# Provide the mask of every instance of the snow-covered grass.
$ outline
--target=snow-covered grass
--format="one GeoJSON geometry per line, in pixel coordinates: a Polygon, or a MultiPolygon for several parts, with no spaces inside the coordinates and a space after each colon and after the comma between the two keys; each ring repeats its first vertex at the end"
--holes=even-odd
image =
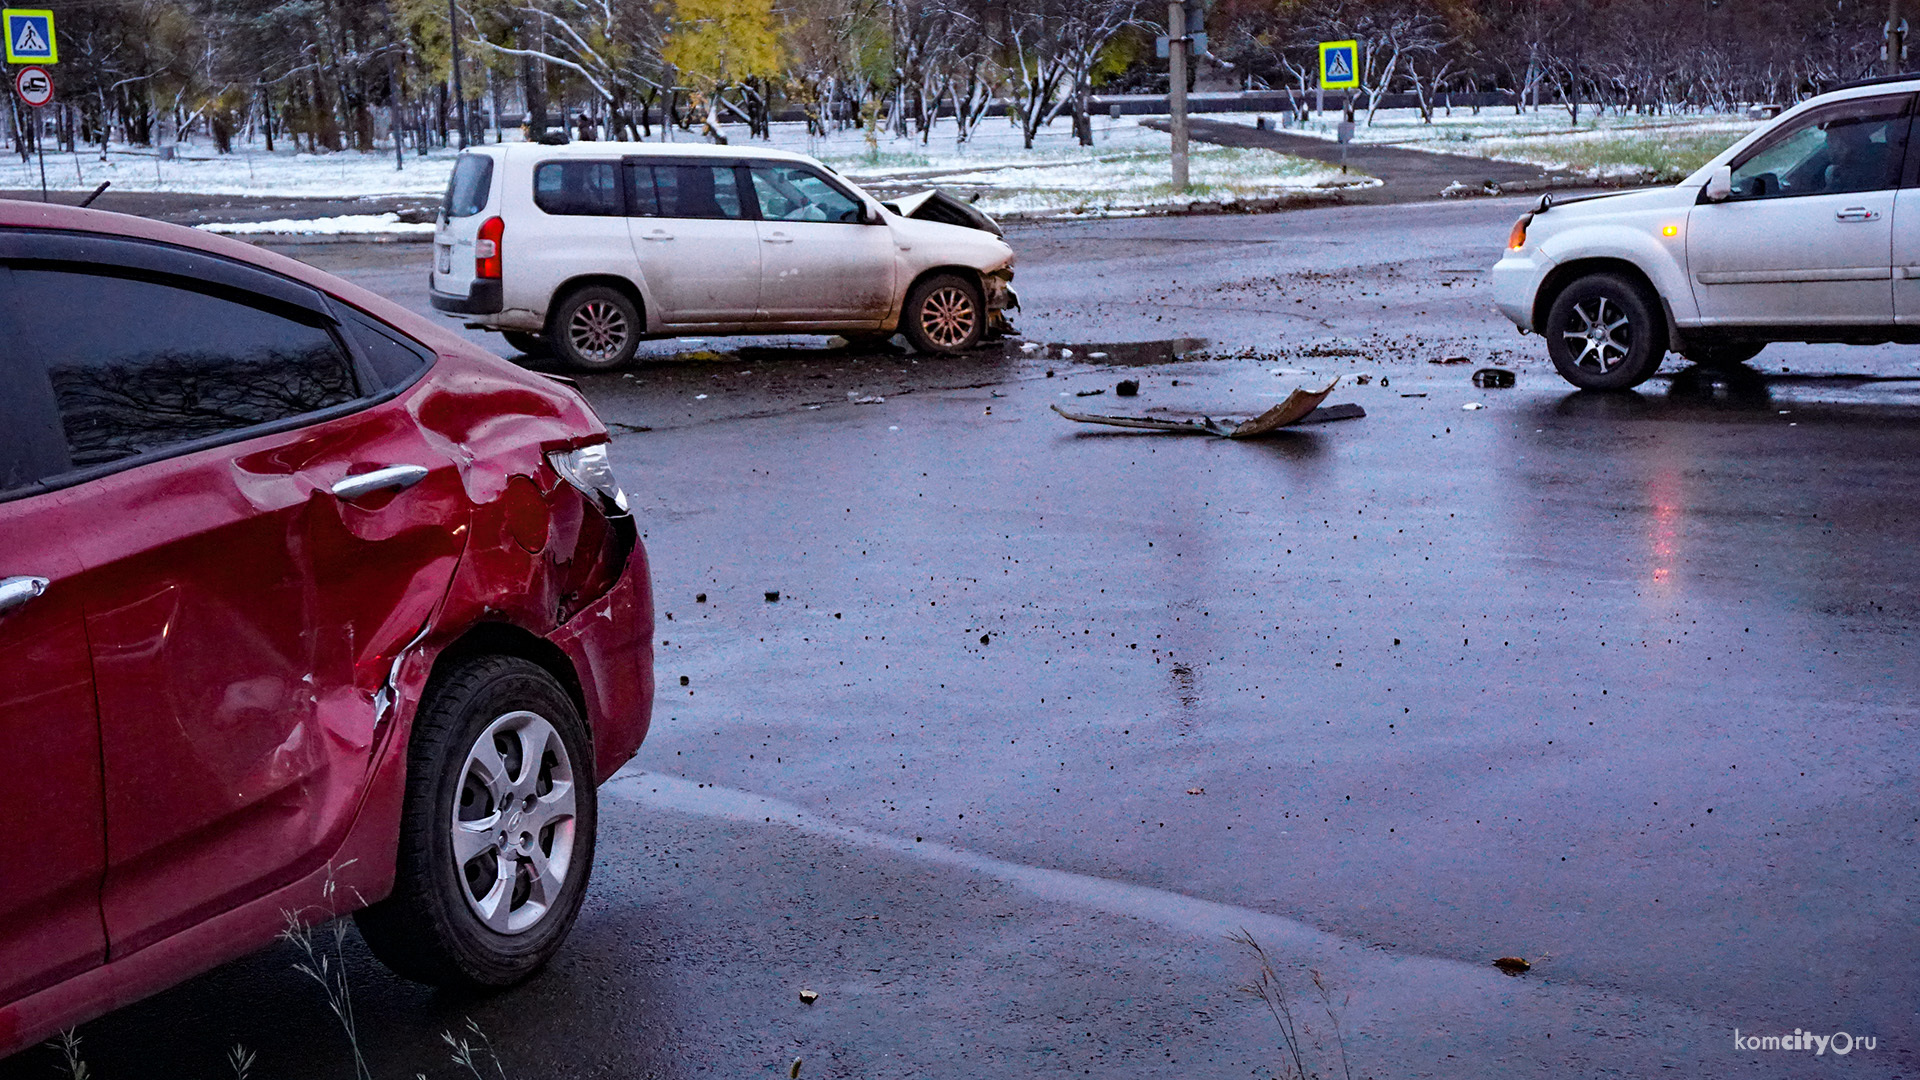
{"type": "MultiPolygon", "coordinates": [[[[1415,109],[1381,110],[1370,127],[1360,112],[1354,135],[1355,143],[1390,145],[1534,164],[1548,169],[1597,177],[1642,177],[1655,180],[1678,180],[1763,123],[1735,114],[1693,113],[1648,116],[1583,110],[1576,126],[1564,108],[1554,106],[1517,113],[1511,108],[1437,110],[1432,124],[1425,123],[1415,109]]],[[[1327,140],[1336,138],[1339,113],[1315,114],[1305,126],[1280,129],[1327,140]]],[[[1206,118],[1255,125],[1260,114],[1211,114],[1206,118]]],[[[1278,127],[1281,117],[1267,113],[1268,124],[1278,127]]]]}
{"type": "Polygon", "coordinates": [[[1025,148],[1020,130],[1002,118],[981,123],[965,144],[955,142],[952,121],[936,123],[925,140],[883,137],[870,147],[862,130],[808,138],[802,125],[774,125],[772,145],[813,154],[861,185],[890,188],[941,187],[963,196],[977,196],[976,205],[990,214],[1089,214],[1137,212],[1193,201],[1231,203],[1335,186],[1373,184],[1370,178],[1346,175],[1322,163],[1277,153],[1191,144],[1189,188],[1185,193],[1174,192],[1170,180],[1171,136],[1131,119],[1094,118],[1094,146],[1080,147],[1064,122],[1040,133],[1031,149],[1025,148]]]}
{"type": "Polygon", "coordinates": [[[198,227],[208,231],[231,235],[288,234],[311,235],[361,235],[372,234],[395,235],[430,235],[436,230],[432,222],[403,222],[397,213],[372,215],[343,215],[309,219],[278,219],[263,221],[202,224],[198,227]]]}
{"type": "MultiPolygon", "coordinates": [[[[956,142],[953,121],[940,121],[923,141],[917,134],[902,139],[881,131],[872,145],[860,128],[810,136],[802,123],[777,123],[768,142],[752,138],[741,125],[725,129],[731,144],[744,149],[765,145],[812,154],[857,182],[889,193],[938,186],[978,199],[984,211],[1001,214],[1134,212],[1191,201],[1231,202],[1282,195],[1318,187],[1372,183],[1314,162],[1267,151],[1192,145],[1191,190],[1175,194],[1169,182],[1170,136],[1126,118],[1096,117],[1094,146],[1079,146],[1065,118],[1037,134],[1033,148],[1025,148],[1020,130],[1004,118],[978,124],[967,143],[956,142]]],[[[398,171],[390,153],[267,153],[257,146],[218,156],[209,145],[181,145],[175,160],[161,161],[148,149],[117,148],[102,162],[97,148],[47,155],[47,180],[56,191],[85,191],[108,179],[117,191],[344,199],[438,195],[445,187],[455,151],[439,149],[424,157],[409,154],[398,171]]],[[[222,225],[220,231],[380,232],[411,231],[373,215],[349,215],[312,222],[249,223],[244,230],[222,225]]],[[[39,187],[38,163],[0,157],[0,189],[31,189],[39,187]]],[[[675,141],[701,141],[685,132],[673,133],[675,141]]]]}
{"type": "MultiPolygon", "coordinates": [[[[314,155],[281,149],[270,155],[257,147],[219,156],[210,146],[182,145],[173,161],[163,161],[149,148],[114,148],[103,162],[97,146],[74,153],[49,151],[45,157],[48,188],[61,191],[89,191],[103,181],[112,181],[112,190],[301,198],[349,198],[400,195],[437,195],[445,189],[455,151],[435,151],[424,157],[408,154],[403,169],[396,170],[392,153],[341,152],[314,155]]],[[[0,157],[0,189],[37,190],[41,184],[38,159],[22,163],[16,153],[0,157]]]]}

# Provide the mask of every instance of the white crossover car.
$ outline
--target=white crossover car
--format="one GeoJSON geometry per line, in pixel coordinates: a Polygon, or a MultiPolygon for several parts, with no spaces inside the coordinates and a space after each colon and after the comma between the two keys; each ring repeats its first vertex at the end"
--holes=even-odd
{"type": "Polygon", "coordinates": [[[1011,287],[1014,254],[991,219],[956,200],[933,194],[885,205],[810,157],[771,149],[700,145],[590,142],[565,145],[509,144],[477,148],[458,156],[437,225],[429,294],[435,310],[464,318],[468,326],[498,331],[523,352],[548,349],[576,368],[592,370],[624,366],[643,337],[818,332],[876,341],[901,332],[922,352],[958,353],[1005,328],[1005,310],[1018,305],[1011,287]]]}
{"type": "Polygon", "coordinates": [[[1857,84],[1810,99],[1744,138],[1674,187],[1562,200],[1547,196],[1514,226],[1506,253],[1491,272],[1496,304],[1522,331],[1542,334],[1556,369],[1577,387],[1622,390],[1649,379],[1670,350],[1704,366],[1742,364],[1774,341],[1876,343],[1920,341],[1920,155],[1908,153],[1919,78],[1908,76],[1857,84]]]}

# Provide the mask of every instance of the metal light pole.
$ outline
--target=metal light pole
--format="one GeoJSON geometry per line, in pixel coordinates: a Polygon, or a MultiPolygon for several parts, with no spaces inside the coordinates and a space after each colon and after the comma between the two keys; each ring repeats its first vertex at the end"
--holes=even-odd
{"type": "Polygon", "coordinates": [[[462,84],[460,52],[458,41],[457,8],[457,0],[449,0],[449,27],[450,35],[452,80],[457,109],[457,118],[460,130],[458,145],[461,150],[468,149],[468,112],[462,84]]]}
{"type": "Polygon", "coordinates": [[[1187,34],[1187,15],[1183,0],[1168,0],[1168,50],[1170,62],[1170,85],[1169,104],[1171,116],[1172,162],[1172,186],[1176,192],[1185,192],[1189,185],[1187,95],[1187,63],[1190,38],[1187,34]]]}

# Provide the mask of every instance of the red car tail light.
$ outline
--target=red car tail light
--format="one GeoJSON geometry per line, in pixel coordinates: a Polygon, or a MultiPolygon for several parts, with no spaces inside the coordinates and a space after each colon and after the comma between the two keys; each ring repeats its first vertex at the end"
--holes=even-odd
{"type": "Polygon", "coordinates": [[[497,280],[502,277],[502,241],[504,230],[504,220],[499,217],[492,217],[481,225],[475,245],[475,278],[497,280]]]}

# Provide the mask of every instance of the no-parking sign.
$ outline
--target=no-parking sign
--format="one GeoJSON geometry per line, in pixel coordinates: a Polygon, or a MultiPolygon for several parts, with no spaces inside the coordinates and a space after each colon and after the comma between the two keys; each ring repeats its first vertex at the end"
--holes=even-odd
{"type": "Polygon", "coordinates": [[[54,86],[50,74],[42,68],[35,66],[29,66],[20,69],[16,75],[15,88],[19,97],[29,107],[37,109],[50,103],[54,96],[54,86]]]}

